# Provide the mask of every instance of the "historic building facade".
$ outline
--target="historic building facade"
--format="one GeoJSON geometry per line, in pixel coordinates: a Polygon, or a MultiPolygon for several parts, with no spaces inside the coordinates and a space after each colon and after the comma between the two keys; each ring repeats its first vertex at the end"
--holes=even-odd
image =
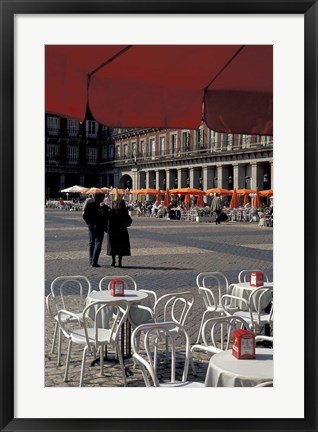
{"type": "Polygon", "coordinates": [[[87,187],[116,187],[128,189],[152,188],[171,189],[177,187],[192,187],[204,189],[216,187],[231,189],[235,188],[270,189],[273,183],[273,144],[272,137],[219,133],[208,129],[204,123],[197,130],[183,129],[136,128],[132,129],[110,129],[92,120],[87,120],[82,123],[47,114],[46,119],[46,197],[56,197],[62,188],[78,184],[87,187]]]}

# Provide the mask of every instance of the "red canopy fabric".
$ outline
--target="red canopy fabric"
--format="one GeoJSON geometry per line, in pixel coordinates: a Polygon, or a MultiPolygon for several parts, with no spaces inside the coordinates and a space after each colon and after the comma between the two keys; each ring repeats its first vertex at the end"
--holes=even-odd
{"type": "Polygon", "coordinates": [[[273,63],[273,46],[265,45],[136,45],[131,46],[109,45],[46,45],[45,50],[45,112],[83,121],[88,107],[94,119],[100,123],[110,127],[138,127],[199,128],[203,115],[208,128],[221,132],[272,135],[273,63]]]}

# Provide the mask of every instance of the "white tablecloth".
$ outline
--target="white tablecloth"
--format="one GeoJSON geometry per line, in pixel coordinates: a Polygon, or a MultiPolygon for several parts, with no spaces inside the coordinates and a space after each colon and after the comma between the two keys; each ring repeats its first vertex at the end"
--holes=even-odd
{"type": "MultiPolygon", "coordinates": [[[[232,284],[233,288],[231,292],[231,295],[242,298],[248,300],[251,293],[256,287],[250,286],[250,282],[243,282],[239,283],[240,282],[232,284]]],[[[230,307],[237,307],[243,310],[247,310],[245,303],[241,302],[242,301],[232,299],[230,303],[230,307]]],[[[269,304],[272,299],[270,293],[268,296],[264,296],[264,300],[262,297],[263,307],[264,309],[269,304]]],[[[267,288],[273,287],[273,282],[264,282],[264,286],[267,288]]]]}
{"type": "Polygon", "coordinates": [[[273,349],[261,348],[256,348],[256,359],[240,360],[232,355],[232,349],[215,354],[211,357],[208,368],[205,383],[205,387],[252,387],[260,383],[273,380],[273,349]]]}
{"type": "MultiPolygon", "coordinates": [[[[87,298],[87,304],[98,301],[102,301],[115,302],[121,300],[127,301],[129,309],[129,319],[134,326],[141,324],[149,319],[149,315],[148,311],[142,310],[134,307],[134,304],[138,304],[143,303],[147,300],[148,294],[142,291],[128,290],[124,290],[124,296],[112,296],[110,290],[104,290],[102,291],[92,291],[87,298]]],[[[111,316],[109,311],[105,310],[101,316],[102,322],[98,324],[100,327],[107,328],[110,316],[111,316]]]]}

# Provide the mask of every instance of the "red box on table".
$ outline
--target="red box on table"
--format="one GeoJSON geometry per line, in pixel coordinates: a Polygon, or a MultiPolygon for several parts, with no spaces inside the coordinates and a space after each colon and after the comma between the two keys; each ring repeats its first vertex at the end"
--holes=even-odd
{"type": "Polygon", "coordinates": [[[250,275],[250,286],[258,287],[263,285],[264,283],[264,273],[262,272],[252,272],[250,275]]]}
{"type": "Polygon", "coordinates": [[[110,291],[111,289],[111,295],[114,296],[123,296],[124,294],[124,289],[125,285],[123,280],[119,279],[112,279],[111,282],[110,291]]]}
{"type": "Polygon", "coordinates": [[[238,329],[233,331],[232,340],[232,355],[239,359],[256,359],[255,346],[255,334],[251,331],[242,329],[238,329]]]}

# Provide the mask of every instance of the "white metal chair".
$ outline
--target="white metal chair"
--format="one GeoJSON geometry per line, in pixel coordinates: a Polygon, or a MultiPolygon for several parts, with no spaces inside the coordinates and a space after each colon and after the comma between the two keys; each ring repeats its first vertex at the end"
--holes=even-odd
{"type": "Polygon", "coordinates": [[[103,375],[103,368],[104,350],[107,344],[115,348],[119,360],[125,387],[127,383],[122,353],[119,342],[119,334],[121,327],[127,318],[128,310],[128,305],[126,301],[122,300],[118,300],[118,302],[95,302],[86,306],[83,312],[83,318],[81,321],[77,315],[65,310],[58,311],[58,320],[63,333],[69,341],[67,359],[65,370],[64,381],[67,381],[70,361],[72,344],[79,344],[84,346],[80,379],[80,386],[83,385],[85,365],[87,350],[95,352],[100,351],[100,374],[103,375]],[[74,330],[69,330],[66,323],[62,318],[64,314],[70,314],[78,323],[79,327],[74,330]],[[111,308],[111,313],[113,318],[109,320],[107,328],[100,327],[99,323],[103,321],[101,316],[107,308],[111,308]],[[94,316],[94,323],[90,326],[90,318],[94,316]]]}
{"type": "Polygon", "coordinates": [[[206,309],[203,313],[199,330],[198,337],[196,343],[199,343],[202,327],[206,317],[206,314],[220,315],[224,315],[223,309],[221,305],[221,297],[226,294],[229,294],[229,284],[228,280],[224,274],[220,272],[203,272],[198,274],[196,278],[196,282],[199,292],[199,294],[202,298],[206,309]]]}
{"type": "MultiPolygon", "coordinates": [[[[84,308],[87,295],[91,292],[92,288],[91,283],[87,277],[80,275],[75,276],[60,276],[54,279],[51,284],[51,292],[46,297],[46,306],[51,319],[55,321],[54,332],[51,350],[52,355],[54,352],[57,333],[58,331],[58,354],[57,365],[60,365],[61,359],[61,330],[59,327],[57,316],[60,309],[71,310],[71,312],[75,313],[78,318],[82,319],[83,310],[84,308]],[[68,301],[69,295],[77,295],[77,301],[75,305],[72,308],[68,301]]],[[[77,319],[72,315],[66,314],[60,315],[60,320],[64,322],[77,322],[77,319]]]]}
{"type": "Polygon", "coordinates": [[[230,349],[232,346],[232,334],[234,330],[242,328],[249,329],[249,325],[243,318],[236,316],[222,316],[208,319],[203,323],[201,336],[204,344],[196,344],[191,347],[191,364],[194,376],[196,373],[195,366],[193,360],[193,353],[196,351],[204,351],[209,355],[213,355],[221,351],[230,349]]]}
{"type": "Polygon", "coordinates": [[[264,382],[254,386],[255,387],[273,387],[273,381],[266,381],[268,382],[264,382]]]}
{"type": "Polygon", "coordinates": [[[221,299],[221,304],[226,315],[231,316],[239,316],[249,323],[250,329],[256,333],[258,327],[262,327],[266,324],[272,325],[273,321],[273,304],[272,300],[273,294],[273,288],[271,287],[260,286],[254,289],[249,296],[248,300],[243,298],[230,295],[224,295],[221,299]],[[245,305],[245,310],[239,309],[238,307],[230,309],[228,306],[232,300],[239,301],[241,305],[245,305]],[[264,311],[269,307],[269,311],[264,311]]]}
{"type": "Polygon", "coordinates": [[[269,280],[268,276],[267,275],[263,270],[257,269],[254,269],[250,270],[244,270],[240,271],[238,275],[238,279],[239,283],[246,282],[250,282],[250,277],[251,273],[256,272],[262,272],[264,275],[264,282],[268,282],[269,280]]]}
{"type": "Polygon", "coordinates": [[[190,357],[190,343],[188,334],[183,326],[175,322],[166,322],[143,324],[139,326],[133,331],[132,338],[133,361],[140,367],[145,383],[146,387],[204,387],[204,383],[191,382],[187,381],[190,357]],[[158,366],[157,359],[160,349],[163,347],[162,340],[168,341],[168,349],[171,354],[169,363],[165,362],[163,369],[158,366]],[[176,328],[179,336],[178,341],[179,343],[177,347],[175,333],[171,333],[171,328],[176,328]],[[177,364],[181,369],[180,376],[177,376],[177,364]],[[138,341],[143,340],[143,347],[138,341]],[[164,378],[168,376],[169,371],[169,378],[164,378]]]}

